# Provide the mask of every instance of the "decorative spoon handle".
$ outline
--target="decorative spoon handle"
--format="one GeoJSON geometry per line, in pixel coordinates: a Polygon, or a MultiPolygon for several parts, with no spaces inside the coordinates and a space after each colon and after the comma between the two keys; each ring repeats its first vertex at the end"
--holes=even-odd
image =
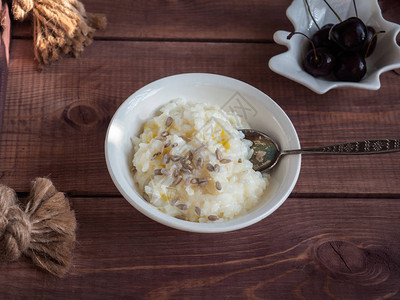
{"type": "Polygon", "coordinates": [[[369,154],[384,153],[400,151],[400,139],[384,139],[380,140],[368,140],[337,144],[322,147],[293,150],[282,151],[282,154],[305,154],[309,153],[332,154],[369,154]]]}

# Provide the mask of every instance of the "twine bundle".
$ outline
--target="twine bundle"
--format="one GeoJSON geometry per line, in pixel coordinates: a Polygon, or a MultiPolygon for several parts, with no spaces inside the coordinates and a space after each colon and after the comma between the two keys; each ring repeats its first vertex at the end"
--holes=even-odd
{"type": "Polygon", "coordinates": [[[66,274],[71,266],[72,257],[71,252],[74,246],[75,238],[76,221],[74,212],[70,208],[69,202],[62,192],[58,192],[50,180],[45,178],[37,178],[33,183],[28,202],[24,210],[20,209],[14,190],[4,185],[0,185],[0,262],[15,261],[22,255],[30,257],[35,264],[53,274],[59,276],[66,274]]]}
{"type": "Polygon", "coordinates": [[[69,54],[76,57],[83,51],[85,47],[92,43],[93,39],[93,35],[96,29],[102,29],[106,27],[106,19],[104,15],[87,13],[82,3],[77,0],[12,0],[12,10],[14,19],[21,21],[32,15],[33,21],[34,55],[40,66],[46,65],[57,60],[64,55],[69,54]]]}

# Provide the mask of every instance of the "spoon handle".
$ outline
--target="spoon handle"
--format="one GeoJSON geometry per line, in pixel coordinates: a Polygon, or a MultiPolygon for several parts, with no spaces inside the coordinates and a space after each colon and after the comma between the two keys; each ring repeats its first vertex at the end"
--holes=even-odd
{"type": "Polygon", "coordinates": [[[282,155],[283,154],[305,154],[309,153],[332,154],[369,154],[384,153],[400,151],[400,139],[382,139],[380,140],[368,140],[351,142],[332,145],[322,147],[283,151],[282,155]]]}

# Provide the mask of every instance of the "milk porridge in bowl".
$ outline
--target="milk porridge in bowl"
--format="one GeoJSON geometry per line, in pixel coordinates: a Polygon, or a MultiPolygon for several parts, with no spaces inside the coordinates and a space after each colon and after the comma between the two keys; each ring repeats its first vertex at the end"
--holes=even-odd
{"type": "Polygon", "coordinates": [[[209,105],[205,102],[190,104],[182,98],[171,102],[161,108],[161,114],[148,120],[144,125],[143,131],[139,136],[132,139],[135,154],[132,162],[134,173],[134,179],[146,200],[163,212],[174,217],[193,222],[223,222],[244,214],[252,209],[256,205],[267,186],[269,175],[254,171],[249,160],[253,153],[250,141],[244,139],[244,134],[237,129],[244,128],[250,128],[248,124],[235,113],[226,112],[216,105],[209,105]]]}
{"type": "Polygon", "coordinates": [[[280,207],[289,196],[297,180],[300,170],[301,156],[286,157],[270,174],[262,174],[253,170],[252,165],[249,159],[252,155],[251,142],[244,139],[244,135],[239,129],[249,128],[266,132],[284,148],[300,148],[296,131],[288,116],[269,96],[247,83],[221,75],[198,73],[190,73],[166,77],[145,85],[130,96],[123,102],[115,113],[108,127],[105,142],[105,155],[107,166],[111,179],[122,196],[137,210],[154,221],[173,228],[190,232],[209,233],[225,232],[240,229],[256,223],[267,217],[280,207]]]}

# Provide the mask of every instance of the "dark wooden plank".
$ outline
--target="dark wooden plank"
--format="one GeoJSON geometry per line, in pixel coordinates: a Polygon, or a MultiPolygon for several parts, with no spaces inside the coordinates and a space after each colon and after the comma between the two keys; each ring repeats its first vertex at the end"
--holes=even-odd
{"type": "MultiPolygon", "coordinates": [[[[348,90],[335,90],[321,96],[315,95],[310,96],[308,91],[294,86],[287,80],[288,88],[284,90],[283,81],[281,88],[272,90],[270,94],[283,108],[293,121],[303,147],[312,147],[356,140],[381,138],[398,138],[400,134],[399,120],[400,114],[400,100],[398,96],[400,92],[397,88],[400,77],[392,72],[382,75],[382,88],[377,91],[348,90]]],[[[303,155],[301,175],[295,192],[304,193],[311,193],[315,192],[353,194],[362,193],[379,195],[389,189],[398,195],[400,189],[394,186],[400,184],[400,172],[398,172],[400,165],[400,153],[369,156],[309,156],[303,155]]]]}
{"type": "MultiPolygon", "coordinates": [[[[105,42],[97,41],[78,59],[65,59],[38,73],[35,68],[29,41],[15,39],[12,53],[2,135],[0,142],[0,179],[20,192],[28,192],[30,180],[38,176],[50,175],[60,189],[78,195],[89,195],[118,194],[106,170],[103,145],[106,129],[113,114],[120,104],[137,89],[152,81],[168,75],[189,72],[211,72],[229,76],[248,82],[271,96],[287,113],[296,127],[303,146],[313,146],[357,139],[399,137],[400,127],[400,93],[399,76],[392,72],[382,74],[382,87],[379,91],[345,90],[332,91],[324,95],[318,95],[299,85],[270,71],[267,66],[268,58],[282,51],[282,47],[271,44],[223,43],[127,42],[105,42]]],[[[295,189],[296,193],[307,194],[311,193],[330,194],[400,195],[400,153],[379,156],[345,157],[312,156],[303,158],[303,165],[299,181],[295,189]]]]}
{"type": "MultiPolygon", "coordinates": [[[[267,1],[259,0],[242,1],[238,0],[228,1],[223,0],[213,1],[168,1],[156,0],[148,1],[140,0],[136,1],[126,0],[115,1],[97,0],[82,0],[88,12],[104,13],[108,19],[108,29],[96,32],[96,38],[131,39],[190,39],[243,40],[271,40],[274,32],[281,29],[290,31],[294,28],[284,13],[290,4],[291,0],[271,0],[267,1]]],[[[400,6],[397,0],[378,0],[384,16],[389,21],[400,23],[400,6]]],[[[30,21],[22,24],[15,24],[14,36],[31,36],[32,29],[30,21]]],[[[358,5],[363,5],[361,0],[358,5]]]]}
{"type": "MultiPolygon", "coordinates": [[[[260,0],[242,1],[238,0],[230,1],[143,1],[132,1],[128,0],[118,1],[106,1],[88,0],[83,2],[87,11],[92,12],[104,13],[109,21],[107,30],[97,32],[96,37],[104,38],[165,39],[233,39],[247,40],[256,39],[262,40],[271,38],[274,31],[284,26],[290,28],[290,22],[284,17],[286,8],[290,4],[291,0],[275,0],[266,2],[260,0]]],[[[16,36],[30,36],[32,31],[30,23],[16,24],[14,34],[16,36]]]]}
{"type": "Polygon", "coordinates": [[[205,299],[243,298],[264,299],[382,299],[391,296],[395,299],[399,297],[400,263],[400,218],[400,199],[344,199],[328,198],[322,199],[290,198],[272,215],[251,227],[234,232],[219,234],[197,234],[178,231],[155,223],[142,215],[121,198],[73,198],[72,203],[78,219],[77,243],[71,274],[62,279],[55,278],[33,267],[27,259],[0,266],[0,293],[4,299],[22,298],[51,299],[73,298],[78,299],[130,299],[180,299],[184,298],[205,299]]]}

